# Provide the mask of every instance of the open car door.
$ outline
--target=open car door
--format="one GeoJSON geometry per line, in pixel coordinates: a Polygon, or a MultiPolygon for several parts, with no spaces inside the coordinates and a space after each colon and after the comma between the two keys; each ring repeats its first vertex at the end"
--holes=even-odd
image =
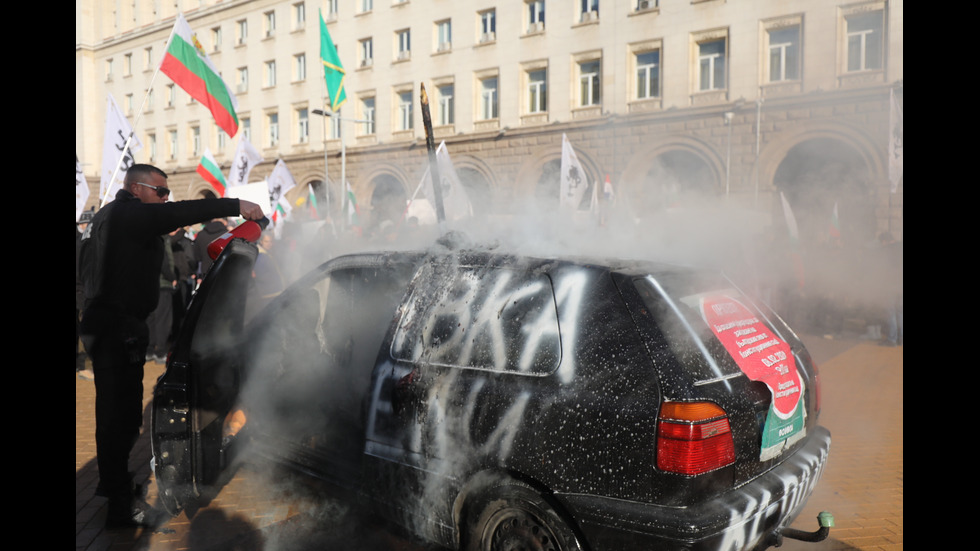
{"type": "Polygon", "coordinates": [[[157,381],[152,408],[152,448],[155,474],[161,502],[170,513],[176,515],[187,505],[208,494],[231,459],[222,441],[224,422],[236,399],[241,381],[240,341],[243,330],[246,303],[253,267],[258,253],[255,245],[241,239],[233,239],[217,258],[192,301],[170,354],[166,371],[157,381]]]}

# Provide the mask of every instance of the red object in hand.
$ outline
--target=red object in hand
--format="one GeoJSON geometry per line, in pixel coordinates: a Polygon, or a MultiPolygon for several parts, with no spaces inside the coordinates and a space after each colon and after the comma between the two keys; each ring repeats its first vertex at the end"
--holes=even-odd
{"type": "Polygon", "coordinates": [[[264,217],[256,221],[246,221],[235,228],[217,238],[208,245],[207,250],[209,256],[213,261],[217,258],[231,240],[237,238],[241,238],[253,243],[257,242],[262,232],[269,225],[269,219],[264,217]]]}

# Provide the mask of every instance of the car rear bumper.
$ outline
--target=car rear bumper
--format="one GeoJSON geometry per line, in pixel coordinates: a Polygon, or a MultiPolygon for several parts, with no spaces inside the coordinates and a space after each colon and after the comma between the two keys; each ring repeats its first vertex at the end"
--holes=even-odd
{"type": "Polygon", "coordinates": [[[790,524],[803,507],[820,477],[828,456],[830,445],[830,432],[818,426],[807,440],[806,444],[780,465],[747,484],[706,503],[691,507],[665,507],[645,503],[579,494],[564,494],[557,496],[566,505],[594,550],[635,548],[704,549],[753,549],[769,534],[790,524]]]}

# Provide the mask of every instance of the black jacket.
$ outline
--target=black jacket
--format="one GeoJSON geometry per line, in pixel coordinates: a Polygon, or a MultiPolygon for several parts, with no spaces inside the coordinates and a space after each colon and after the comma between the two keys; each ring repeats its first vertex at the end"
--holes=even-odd
{"type": "Polygon", "coordinates": [[[237,215],[240,211],[239,199],[208,199],[151,204],[145,204],[126,190],[119,190],[112,204],[100,210],[92,220],[94,246],[103,249],[95,258],[101,258],[101,285],[95,292],[87,285],[86,307],[112,310],[144,321],[158,304],[160,272],[164,254],[163,237],[177,228],[220,217],[237,215]]]}

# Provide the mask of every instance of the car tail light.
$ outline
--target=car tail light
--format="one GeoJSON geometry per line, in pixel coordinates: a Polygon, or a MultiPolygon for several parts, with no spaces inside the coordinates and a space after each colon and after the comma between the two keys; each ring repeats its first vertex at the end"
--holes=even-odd
{"type": "Polygon", "coordinates": [[[665,402],[661,408],[658,424],[657,449],[657,467],[664,471],[687,475],[697,475],[712,471],[731,464],[735,461],[734,443],[728,418],[726,412],[716,404],[705,402],[665,402]]]}
{"type": "Polygon", "coordinates": [[[229,412],[225,419],[223,426],[223,439],[227,440],[236,436],[244,426],[247,420],[244,410],[239,408],[229,412]]]}

